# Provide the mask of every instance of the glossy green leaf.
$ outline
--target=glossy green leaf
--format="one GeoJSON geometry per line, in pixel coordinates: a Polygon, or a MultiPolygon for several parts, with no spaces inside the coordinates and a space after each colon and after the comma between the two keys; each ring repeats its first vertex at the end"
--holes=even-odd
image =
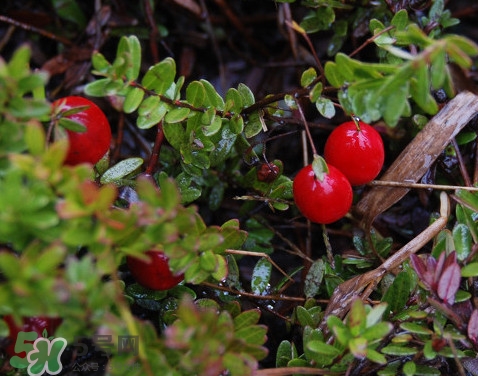
{"type": "Polygon", "coordinates": [[[66,117],[62,117],[58,122],[58,125],[63,128],[69,130],[73,132],[82,133],[86,132],[87,129],[86,126],[79,122],[66,117]]]}
{"type": "Polygon", "coordinates": [[[301,306],[297,306],[295,313],[300,324],[303,327],[307,326],[314,327],[315,323],[313,318],[312,317],[311,313],[305,308],[301,306]]]}
{"type": "Polygon", "coordinates": [[[352,304],[349,314],[347,318],[347,324],[353,336],[357,336],[366,326],[366,315],[364,303],[361,301],[363,300],[356,298],[352,304]]]}
{"type": "Polygon", "coordinates": [[[251,284],[251,289],[254,294],[259,295],[264,295],[268,293],[270,286],[270,280],[272,269],[272,264],[265,258],[260,258],[254,267],[252,275],[251,284]]]}
{"type": "Polygon", "coordinates": [[[241,94],[238,90],[234,88],[231,88],[227,90],[225,99],[226,101],[226,105],[225,110],[228,111],[238,114],[240,113],[243,107],[243,98],[241,94]]]}
{"type": "Polygon", "coordinates": [[[323,90],[323,85],[321,82],[317,82],[311,89],[309,93],[309,97],[311,102],[317,102],[317,101],[321,95],[323,90]]]}
{"type": "Polygon", "coordinates": [[[312,84],[317,77],[317,73],[315,69],[312,67],[310,67],[302,73],[300,83],[302,87],[307,87],[312,84]]]}
{"type": "Polygon", "coordinates": [[[446,54],[444,50],[439,50],[431,63],[430,70],[431,81],[431,85],[433,89],[437,89],[441,88],[445,80],[447,74],[446,65],[446,54]]]}
{"type": "MultiPolygon", "coordinates": [[[[397,313],[401,311],[406,305],[409,298],[412,287],[412,283],[410,274],[406,271],[403,271],[397,275],[388,289],[385,293],[382,298],[382,302],[386,302],[388,305],[388,312],[397,313]]],[[[386,317],[390,316],[387,313],[386,317]]]]}
{"type": "Polygon", "coordinates": [[[214,108],[216,108],[221,111],[224,110],[224,106],[225,104],[223,99],[217,92],[214,87],[209,81],[201,79],[200,81],[203,85],[205,90],[206,97],[205,98],[205,105],[214,108]]]}
{"type": "Polygon", "coordinates": [[[387,360],[385,356],[377,351],[374,350],[370,348],[367,348],[365,355],[367,359],[375,363],[381,364],[383,365],[387,364],[387,360]]]}
{"type": "Polygon", "coordinates": [[[196,107],[200,107],[203,106],[206,96],[206,90],[203,84],[199,81],[193,81],[187,86],[186,91],[186,99],[188,103],[196,107]]]}
{"type": "Polygon", "coordinates": [[[402,356],[410,356],[414,355],[419,351],[413,347],[405,346],[392,345],[388,345],[383,348],[382,348],[381,352],[387,355],[402,356]]]}
{"type": "Polygon", "coordinates": [[[316,353],[326,356],[335,357],[340,355],[341,351],[337,348],[333,346],[323,342],[315,340],[311,341],[309,341],[306,345],[308,349],[316,353]]]}
{"type": "Polygon", "coordinates": [[[319,260],[314,261],[310,267],[305,279],[304,284],[304,293],[307,298],[312,297],[318,294],[324,275],[324,261],[321,259],[317,259],[319,260]]]}
{"type": "Polygon", "coordinates": [[[334,103],[330,99],[322,97],[319,97],[316,102],[316,107],[320,114],[326,118],[330,119],[334,117],[336,112],[335,109],[334,103]]]}
{"type": "Polygon", "coordinates": [[[159,94],[165,94],[168,89],[170,88],[174,81],[176,74],[176,65],[173,59],[169,57],[156,64],[147,71],[142,80],[142,85],[146,88],[154,91],[159,94]]]}
{"type": "Polygon", "coordinates": [[[131,36],[121,38],[127,41],[127,50],[126,52],[128,56],[128,66],[125,75],[129,81],[133,81],[137,79],[139,75],[141,66],[141,45],[138,37],[134,35],[129,35],[131,36]]]}
{"type": "Polygon", "coordinates": [[[87,84],[84,89],[84,93],[89,96],[95,97],[99,97],[106,96],[108,84],[112,83],[110,78],[102,78],[104,79],[99,79],[94,81],[87,84]]]}
{"type": "Polygon", "coordinates": [[[143,129],[148,129],[159,123],[164,117],[169,109],[167,105],[162,102],[160,102],[160,98],[157,96],[151,96],[143,100],[138,109],[138,113],[137,124],[138,128],[143,129]]]}
{"type": "Polygon", "coordinates": [[[413,322],[405,322],[400,324],[400,328],[414,334],[430,335],[434,332],[428,328],[427,327],[417,323],[413,322]]]}
{"type": "Polygon", "coordinates": [[[137,171],[141,167],[144,162],[142,158],[135,157],[133,158],[129,158],[121,161],[116,164],[107,170],[101,177],[100,182],[103,184],[114,182],[126,177],[132,173],[137,171]]]}
{"type": "Polygon", "coordinates": [[[242,102],[244,107],[248,107],[254,104],[255,102],[254,94],[252,92],[249,87],[242,83],[240,83],[237,89],[240,94],[242,98],[242,102]]]}
{"type": "Polygon", "coordinates": [[[234,134],[241,134],[244,129],[244,121],[243,117],[239,114],[236,114],[231,118],[229,123],[230,127],[230,128],[234,134]]]}
{"type": "Polygon", "coordinates": [[[471,250],[473,241],[470,230],[466,224],[457,223],[454,227],[452,232],[453,238],[458,261],[464,261],[470,254],[471,250]]]}
{"type": "Polygon", "coordinates": [[[401,10],[394,14],[394,15],[390,23],[398,30],[403,30],[407,26],[409,22],[408,15],[407,11],[405,9],[401,9],[401,10]]]}
{"type": "Polygon", "coordinates": [[[238,330],[255,325],[258,323],[261,316],[261,314],[260,310],[256,309],[252,309],[243,312],[234,318],[234,326],[236,330],[238,330]]]}
{"type": "Polygon", "coordinates": [[[123,105],[123,111],[128,114],[133,112],[138,109],[138,108],[143,100],[145,94],[143,90],[141,88],[137,87],[133,87],[127,92],[123,105]]]}
{"type": "Polygon", "coordinates": [[[92,73],[99,74],[105,74],[109,71],[111,67],[111,63],[106,59],[104,55],[99,52],[94,52],[91,59],[92,63],[93,69],[92,73]]]}
{"type": "Polygon", "coordinates": [[[436,102],[430,93],[430,79],[429,74],[428,67],[425,63],[421,63],[419,67],[415,67],[415,73],[414,77],[411,81],[410,92],[414,100],[426,113],[431,114],[435,114],[438,110],[438,106],[436,102]]]}
{"type": "Polygon", "coordinates": [[[477,277],[478,275],[478,262],[473,262],[462,267],[461,269],[461,273],[462,277],[468,278],[469,277],[477,277]]]}
{"type": "Polygon", "coordinates": [[[187,118],[191,111],[189,108],[185,107],[178,107],[171,110],[166,114],[165,118],[165,122],[174,124],[175,123],[179,123],[183,121],[187,118]]]}
{"type": "Polygon", "coordinates": [[[289,361],[297,357],[297,351],[294,344],[286,340],[283,340],[279,345],[277,349],[276,356],[276,360],[275,364],[276,368],[282,367],[286,367],[287,366],[289,361]]]}
{"type": "Polygon", "coordinates": [[[365,339],[369,342],[374,342],[382,339],[390,333],[393,328],[392,324],[388,322],[380,322],[363,331],[360,336],[365,339]]]}

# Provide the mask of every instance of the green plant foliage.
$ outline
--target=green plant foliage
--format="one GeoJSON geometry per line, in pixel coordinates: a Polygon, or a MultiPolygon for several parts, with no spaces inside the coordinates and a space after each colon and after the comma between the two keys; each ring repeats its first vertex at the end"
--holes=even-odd
{"type": "Polygon", "coordinates": [[[431,85],[436,89],[443,87],[452,97],[453,91],[450,74],[445,67],[445,60],[447,59],[465,68],[471,66],[470,56],[478,55],[478,47],[473,42],[454,35],[448,35],[439,40],[434,40],[428,36],[415,24],[408,21],[407,11],[403,10],[394,15],[390,23],[394,27],[385,32],[386,26],[378,20],[371,20],[370,29],[376,37],[375,42],[378,47],[384,50],[393,57],[394,63],[366,63],[355,60],[341,53],[337,54],[334,62],[327,62],[325,69],[326,77],[333,86],[340,89],[339,96],[340,103],[350,113],[356,115],[366,122],[373,122],[383,118],[388,125],[395,126],[400,118],[404,116],[410,116],[410,97],[421,110],[428,114],[436,114],[438,107],[430,92],[431,85]],[[420,53],[413,55],[401,47],[414,44],[422,49],[420,53]]]}

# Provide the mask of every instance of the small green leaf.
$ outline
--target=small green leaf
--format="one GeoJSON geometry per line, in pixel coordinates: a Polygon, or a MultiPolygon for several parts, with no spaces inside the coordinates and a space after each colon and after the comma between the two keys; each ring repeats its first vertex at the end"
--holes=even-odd
{"type": "Polygon", "coordinates": [[[250,114],[248,120],[245,125],[244,127],[244,131],[246,138],[251,138],[255,136],[261,132],[262,130],[262,125],[258,112],[253,112],[255,113],[250,114]]]}
{"type": "Polygon", "coordinates": [[[296,311],[297,318],[301,326],[303,327],[307,326],[314,327],[314,321],[311,314],[307,309],[301,306],[297,306],[296,311]]]}
{"type": "Polygon", "coordinates": [[[415,355],[418,351],[418,350],[408,346],[388,345],[381,349],[381,352],[387,355],[404,356],[410,356],[415,355]]]}
{"type": "Polygon", "coordinates": [[[104,57],[104,55],[99,52],[95,52],[94,54],[93,52],[92,59],[93,73],[100,74],[106,74],[109,70],[111,66],[110,62],[104,57]]]}
{"type": "MultiPolygon", "coordinates": [[[[382,301],[387,303],[389,308],[388,313],[398,313],[405,307],[410,295],[410,291],[412,287],[412,283],[410,275],[407,271],[403,271],[397,275],[388,289],[382,297],[382,301]]],[[[387,313],[386,317],[390,316],[387,313]]]]}
{"type": "Polygon", "coordinates": [[[186,91],[186,98],[187,102],[196,107],[200,107],[203,106],[206,96],[206,90],[204,86],[201,82],[197,81],[193,81],[187,86],[186,91]]]}
{"type": "Polygon", "coordinates": [[[103,184],[114,182],[126,177],[127,176],[136,171],[141,167],[144,162],[142,158],[136,157],[132,157],[134,158],[129,158],[121,161],[107,170],[101,177],[100,182],[103,184]]]}
{"type": "Polygon", "coordinates": [[[270,262],[265,258],[261,258],[256,264],[253,270],[251,282],[251,288],[253,293],[257,295],[265,295],[269,291],[270,285],[269,286],[271,276],[272,266],[270,262]]]}
{"type": "Polygon", "coordinates": [[[392,324],[388,322],[380,322],[368,328],[361,333],[361,337],[365,339],[370,342],[372,342],[383,339],[393,328],[392,324]]]}
{"type": "Polygon", "coordinates": [[[307,341],[306,347],[310,350],[316,353],[326,356],[334,357],[334,358],[338,356],[342,353],[339,349],[333,346],[317,340],[313,340],[308,342],[307,341]]]}
{"type": "Polygon", "coordinates": [[[133,112],[138,109],[138,108],[143,100],[145,93],[141,88],[137,87],[133,87],[127,92],[123,105],[123,111],[128,114],[133,112]]]}
{"type": "Polygon", "coordinates": [[[254,104],[255,102],[254,94],[252,92],[249,87],[242,83],[241,82],[238,86],[238,91],[240,94],[242,98],[243,105],[244,107],[248,107],[254,104]]]}
{"type": "Polygon", "coordinates": [[[252,309],[243,312],[234,318],[234,326],[236,330],[238,330],[255,325],[258,323],[261,315],[261,313],[259,309],[252,309]]]}
{"type": "Polygon", "coordinates": [[[321,258],[313,262],[306,276],[304,283],[304,292],[307,298],[312,297],[318,294],[324,275],[324,262],[321,258]]]}
{"type": "Polygon", "coordinates": [[[27,145],[28,149],[32,155],[37,156],[42,154],[45,149],[46,143],[46,136],[44,131],[40,124],[34,122],[27,125],[25,132],[25,141],[27,145]]]}
{"type": "Polygon", "coordinates": [[[127,41],[128,67],[125,74],[129,81],[133,81],[137,79],[139,75],[141,66],[141,44],[137,36],[133,35],[129,35],[131,36],[125,37],[127,41]]]}
{"type": "Polygon", "coordinates": [[[165,121],[168,123],[174,124],[175,123],[179,123],[183,121],[187,118],[191,111],[189,108],[183,107],[177,107],[168,112],[165,117],[165,121]]]}
{"type": "Polygon", "coordinates": [[[104,78],[89,83],[85,86],[84,91],[85,94],[89,96],[96,97],[102,97],[107,95],[108,87],[108,85],[113,81],[109,78],[104,78]]]}
{"type": "Polygon", "coordinates": [[[295,348],[294,344],[286,340],[283,340],[279,345],[277,349],[276,356],[276,362],[275,364],[276,368],[282,367],[286,367],[291,359],[293,359],[298,355],[294,352],[295,348]]]}
{"type": "Polygon", "coordinates": [[[171,86],[173,84],[176,73],[176,65],[174,59],[169,57],[156,64],[147,71],[142,80],[142,85],[146,88],[154,91],[159,94],[166,94],[167,91],[171,86]]]}
{"type": "Polygon", "coordinates": [[[79,122],[66,117],[63,117],[59,119],[58,125],[65,129],[69,130],[73,132],[82,133],[86,132],[87,129],[86,126],[79,122]]]}
{"type": "Polygon", "coordinates": [[[462,277],[468,278],[469,277],[477,277],[478,275],[478,262],[475,262],[468,264],[461,268],[461,273],[462,277]]]}
{"type": "Polygon", "coordinates": [[[336,112],[335,107],[333,103],[330,99],[322,97],[319,97],[316,102],[316,106],[320,114],[326,118],[330,119],[334,117],[336,112]]]}
{"type": "Polygon", "coordinates": [[[464,224],[457,223],[453,229],[452,233],[457,257],[458,261],[464,261],[470,254],[473,240],[472,239],[471,233],[468,226],[464,224]]]}
{"type": "Polygon", "coordinates": [[[309,93],[309,97],[311,102],[317,102],[317,101],[321,95],[323,90],[323,85],[321,82],[317,82],[312,88],[309,93]]]}
{"type": "Polygon", "coordinates": [[[434,332],[433,331],[424,326],[414,322],[405,322],[400,324],[400,326],[402,329],[415,334],[430,335],[434,332]]]}
{"type": "Polygon", "coordinates": [[[225,104],[223,98],[218,94],[213,85],[209,82],[205,80],[201,79],[200,81],[203,85],[205,90],[206,97],[205,98],[204,104],[210,107],[215,108],[216,108],[221,111],[224,110],[224,106],[225,104]]]}
{"type": "Polygon", "coordinates": [[[237,89],[231,88],[226,92],[226,106],[225,110],[227,111],[231,111],[234,113],[239,114],[241,111],[243,107],[243,98],[241,94],[237,89]]]}
{"type": "Polygon", "coordinates": [[[387,363],[387,361],[386,357],[382,354],[372,349],[368,348],[366,351],[366,358],[375,363],[381,364],[383,365],[387,363]]]}
{"type": "Polygon", "coordinates": [[[301,79],[300,82],[301,86],[305,88],[312,84],[317,77],[317,73],[315,69],[312,67],[310,67],[302,73],[301,79]]]}

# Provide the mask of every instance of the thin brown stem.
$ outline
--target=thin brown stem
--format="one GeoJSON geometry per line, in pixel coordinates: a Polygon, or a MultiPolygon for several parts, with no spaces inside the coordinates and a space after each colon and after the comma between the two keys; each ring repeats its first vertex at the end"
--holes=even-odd
{"type": "Polygon", "coordinates": [[[159,54],[157,45],[156,41],[159,34],[157,26],[153,15],[153,11],[149,0],[143,0],[143,4],[146,16],[146,19],[151,29],[149,37],[151,54],[152,54],[153,62],[155,63],[159,62],[159,54]]]}
{"type": "Polygon", "coordinates": [[[451,141],[451,142],[455,151],[461,173],[464,180],[465,185],[467,186],[471,186],[471,180],[462,157],[458,144],[455,138],[454,137],[451,141]]]}
{"type": "Polygon", "coordinates": [[[350,52],[349,57],[351,57],[355,55],[363,49],[368,45],[372,43],[376,38],[385,33],[395,28],[396,27],[392,25],[392,26],[387,27],[379,32],[373,36],[367,39],[364,43],[351,53],[350,52]]]}
{"type": "Polygon", "coordinates": [[[162,120],[157,126],[157,132],[155,141],[149,161],[148,165],[145,172],[146,175],[152,176],[156,169],[157,163],[158,165],[159,156],[162,144],[164,140],[164,133],[162,125],[162,120]]]}
{"type": "Polygon", "coordinates": [[[314,156],[318,155],[317,150],[313,141],[313,139],[304,113],[301,105],[300,105],[299,101],[296,101],[296,102],[300,116],[303,122],[306,134],[312,151],[314,156]]]}
{"type": "Polygon", "coordinates": [[[55,40],[64,44],[70,47],[73,43],[69,40],[60,36],[58,36],[43,29],[38,28],[34,26],[20,22],[4,15],[0,15],[0,22],[4,22],[21,28],[25,30],[34,32],[50,39],[55,40]]]}

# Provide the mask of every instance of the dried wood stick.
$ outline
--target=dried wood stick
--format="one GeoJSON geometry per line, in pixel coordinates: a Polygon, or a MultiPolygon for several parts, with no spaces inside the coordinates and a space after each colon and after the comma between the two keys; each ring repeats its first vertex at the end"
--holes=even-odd
{"type": "Polygon", "coordinates": [[[436,236],[446,225],[450,212],[448,195],[444,192],[440,193],[440,217],[428,227],[408,243],[386,260],[377,268],[364,274],[354,277],[344,282],[337,286],[327,306],[323,320],[320,326],[323,331],[327,333],[326,320],[329,315],[334,315],[343,318],[349,310],[352,303],[356,298],[367,299],[373,290],[377,285],[385,274],[390,272],[402,264],[410,255],[415,253],[436,236]]]}
{"type": "MultiPolygon", "coordinates": [[[[464,91],[448,102],[438,114],[434,116],[416,136],[383,175],[380,180],[412,183],[416,183],[424,174],[433,163],[439,155],[464,126],[478,113],[478,96],[470,92],[464,91]]],[[[356,214],[362,218],[362,223],[366,229],[370,228],[376,217],[398,201],[408,192],[410,188],[400,187],[388,187],[376,186],[366,193],[356,206],[356,214]]]]}

